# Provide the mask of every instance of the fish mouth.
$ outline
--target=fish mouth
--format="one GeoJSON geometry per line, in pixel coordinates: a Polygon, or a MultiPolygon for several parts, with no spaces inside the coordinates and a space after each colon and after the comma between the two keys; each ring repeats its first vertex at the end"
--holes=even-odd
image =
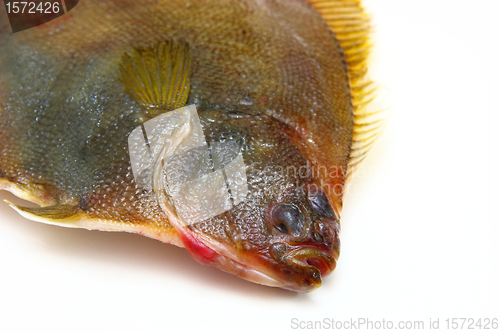
{"type": "Polygon", "coordinates": [[[270,246],[270,253],[273,258],[279,262],[283,263],[294,272],[298,273],[299,277],[296,282],[284,288],[297,291],[303,291],[307,292],[315,289],[321,286],[323,277],[331,273],[335,268],[339,253],[337,249],[332,250],[313,245],[302,245],[292,246],[285,243],[277,243],[270,246]]]}
{"type": "Polygon", "coordinates": [[[321,286],[323,276],[330,274],[335,268],[339,253],[338,248],[332,249],[324,246],[313,244],[306,244],[290,245],[286,243],[274,243],[269,248],[269,254],[274,259],[274,263],[260,257],[252,255],[235,256],[230,249],[223,245],[210,242],[199,235],[191,233],[181,233],[181,238],[185,247],[197,261],[205,265],[213,266],[247,280],[264,285],[282,288],[297,292],[309,292],[321,286]]]}
{"type": "Polygon", "coordinates": [[[195,233],[187,229],[180,229],[179,234],[185,247],[196,260],[205,265],[213,266],[247,280],[264,285],[282,288],[297,292],[309,292],[321,286],[323,276],[330,274],[335,268],[339,253],[339,246],[331,247],[313,243],[296,243],[292,245],[282,242],[272,244],[269,248],[269,254],[271,258],[266,259],[254,253],[250,254],[235,253],[233,249],[224,244],[216,242],[212,239],[208,239],[205,235],[195,233]]]}
{"type": "Polygon", "coordinates": [[[296,268],[305,268],[311,270],[317,270],[322,276],[326,276],[334,270],[336,263],[336,261],[334,257],[323,250],[313,247],[308,246],[306,247],[292,250],[284,258],[286,263],[290,266],[296,268]]]}

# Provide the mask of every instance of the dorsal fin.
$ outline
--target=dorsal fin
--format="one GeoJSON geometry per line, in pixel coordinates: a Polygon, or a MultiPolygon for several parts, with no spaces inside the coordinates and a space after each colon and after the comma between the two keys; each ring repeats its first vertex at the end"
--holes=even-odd
{"type": "Polygon", "coordinates": [[[311,5],[319,12],[333,31],[343,50],[347,66],[354,116],[353,139],[347,169],[347,177],[351,175],[356,166],[365,158],[367,153],[374,144],[382,132],[385,116],[383,112],[378,110],[374,111],[368,107],[376,95],[377,87],[367,76],[368,69],[367,64],[371,47],[370,34],[371,30],[370,19],[361,6],[361,0],[307,0],[311,5]]]}
{"type": "Polygon", "coordinates": [[[190,89],[191,59],[191,53],[188,45],[184,43],[169,41],[163,41],[156,44],[145,47],[135,47],[131,53],[124,53],[121,60],[120,67],[121,76],[120,80],[129,94],[146,110],[149,116],[153,117],[163,112],[178,109],[186,104],[190,89]]]}
{"type": "Polygon", "coordinates": [[[16,210],[19,214],[28,219],[42,223],[70,228],[81,228],[89,230],[114,231],[122,231],[136,233],[168,243],[183,247],[182,242],[174,229],[169,223],[164,220],[161,221],[147,218],[144,220],[138,219],[130,220],[124,215],[120,218],[110,218],[110,214],[95,216],[90,216],[77,205],[56,205],[45,207],[38,207],[34,208],[19,206],[7,200],[4,200],[9,206],[16,210]]]}
{"type": "Polygon", "coordinates": [[[73,224],[84,217],[84,214],[79,210],[77,206],[63,205],[58,205],[46,207],[40,207],[34,208],[24,207],[14,204],[7,200],[4,201],[25,218],[43,223],[57,225],[67,227],[72,227],[76,228],[79,227],[73,224]]]}

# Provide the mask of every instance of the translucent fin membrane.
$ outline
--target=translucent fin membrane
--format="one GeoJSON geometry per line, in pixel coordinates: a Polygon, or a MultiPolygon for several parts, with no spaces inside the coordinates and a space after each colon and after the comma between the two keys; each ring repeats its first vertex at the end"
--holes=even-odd
{"type": "Polygon", "coordinates": [[[187,225],[193,224],[221,214],[244,200],[248,192],[245,164],[239,146],[234,142],[215,142],[209,147],[204,135],[195,105],[191,105],[161,115],[148,121],[142,126],[133,130],[129,137],[129,150],[133,173],[136,182],[140,187],[154,191],[160,204],[169,214],[173,214],[182,224],[187,225]]]}
{"type": "Polygon", "coordinates": [[[381,89],[368,78],[368,61],[371,48],[370,34],[371,30],[370,18],[364,11],[361,5],[361,0],[307,0],[323,17],[334,33],[344,53],[346,61],[351,92],[354,116],[353,140],[347,170],[347,178],[349,178],[380,136],[382,132],[387,116],[383,109],[374,109],[373,101],[381,89]]]}

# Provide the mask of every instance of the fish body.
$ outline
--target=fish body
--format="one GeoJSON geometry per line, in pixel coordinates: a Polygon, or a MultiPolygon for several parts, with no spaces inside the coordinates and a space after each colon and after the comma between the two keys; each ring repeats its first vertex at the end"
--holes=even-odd
{"type": "MultiPolygon", "coordinates": [[[[359,112],[369,83],[365,77],[366,19],[357,1],[307,1],[298,0],[126,1],[84,1],[65,16],[35,28],[12,34],[5,13],[0,14],[0,187],[41,206],[34,209],[11,205],[25,217],[46,223],[97,230],[134,232],[188,249],[195,259],[255,282],[298,291],[309,291],[321,285],[321,275],[329,274],[335,267],[339,252],[339,223],[344,186],[352,165],[363,157],[372,140],[359,139],[358,133],[371,134],[359,121],[367,117],[359,112]],[[156,187],[140,186],[131,161],[130,134],[150,121],[188,105],[195,106],[207,148],[212,153],[217,145],[233,143],[239,148],[244,163],[245,197],[231,207],[217,215],[190,223],[181,218],[167,197],[161,199],[156,187]],[[150,79],[166,73],[179,73],[182,85],[159,79],[156,85],[150,79]],[[163,89],[174,94],[147,94],[163,89]],[[163,66],[169,58],[172,68],[163,66]]],[[[164,141],[167,146],[190,137],[180,134],[164,141]]],[[[164,183],[162,171],[156,174],[160,184],[164,183]]]]}

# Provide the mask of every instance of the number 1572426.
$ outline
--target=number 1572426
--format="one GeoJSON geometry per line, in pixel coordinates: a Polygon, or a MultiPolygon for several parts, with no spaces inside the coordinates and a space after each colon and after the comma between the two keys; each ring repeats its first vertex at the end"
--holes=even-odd
{"type": "Polygon", "coordinates": [[[6,8],[8,14],[15,13],[13,14],[22,13],[33,14],[40,13],[44,13],[48,14],[55,13],[59,13],[61,10],[59,2],[38,2],[40,3],[32,2],[6,2],[6,8]]]}

